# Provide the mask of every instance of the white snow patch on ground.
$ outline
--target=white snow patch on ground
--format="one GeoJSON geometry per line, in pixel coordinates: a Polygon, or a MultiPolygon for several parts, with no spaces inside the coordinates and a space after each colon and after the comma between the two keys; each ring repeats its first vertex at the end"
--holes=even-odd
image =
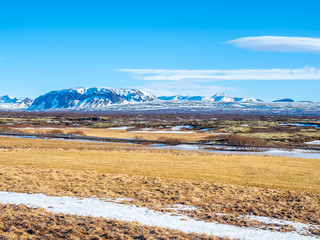
{"type": "Polygon", "coordinates": [[[241,151],[237,151],[236,148],[232,147],[215,145],[215,146],[210,145],[204,146],[207,147],[221,147],[227,149],[225,150],[218,150],[204,149],[203,145],[194,145],[182,144],[171,146],[172,145],[158,144],[154,144],[149,147],[150,148],[164,149],[187,150],[202,151],[218,153],[219,154],[223,154],[246,155],[258,155],[267,156],[288,157],[295,158],[316,159],[320,159],[320,151],[306,150],[304,150],[296,149],[292,151],[288,151],[277,149],[270,149],[266,151],[260,152],[241,151]]]}
{"type": "Polygon", "coordinates": [[[302,223],[284,220],[268,218],[268,217],[255,216],[249,215],[244,216],[252,220],[255,220],[261,223],[271,224],[286,225],[291,225],[298,233],[303,234],[308,234],[308,230],[310,227],[318,229],[320,229],[320,226],[314,225],[310,225],[302,223]]]}
{"type": "Polygon", "coordinates": [[[163,209],[170,210],[174,210],[177,212],[175,213],[179,213],[176,211],[180,210],[187,211],[193,210],[197,210],[198,209],[194,206],[184,205],[178,204],[176,204],[171,207],[165,208],[163,209]]]}
{"type": "Polygon", "coordinates": [[[190,218],[184,215],[174,216],[169,213],[165,213],[154,211],[144,207],[139,208],[133,205],[120,204],[116,202],[104,201],[94,198],[88,198],[60,197],[47,196],[42,194],[32,194],[8,192],[0,192],[0,202],[3,204],[24,204],[30,207],[41,207],[50,212],[57,213],[71,214],[85,216],[101,217],[123,221],[136,221],[143,225],[154,226],[179,230],[188,233],[194,232],[200,234],[204,233],[210,235],[240,239],[251,240],[285,240],[289,239],[294,240],[313,240],[320,239],[315,236],[304,236],[296,232],[274,232],[267,230],[248,228],[243,228],[230,225],[211,222],[198,221],[190,218]]]}
{"type": "Polygon", "coordinates": [[[123,126],[121,127],[114,127],[108,128],[106,129],[113,130],[126,130],[132,127],[127,126],[123,126]]]}
{"type": "MultiPolygon", "coordinates": [[[[286,151],[278,149],[272,149],[265,152],[259,152],[256,154],[261,155],[266,155],[277,156],[290,157],[299,158],[316,159],[320,159],[320,153],[319,151],[309,150],[296,149],[292,151],[286,151]]],[[[253,153],[252,153],[250,154],[255,154],[253,153]]]]}
{"type": "Polygon", "coordinates": [[[309,142],[305,142],[305,144],[318,145],[320,145],[320,140],[316,140],[309,142]]]}
{"type": "Polygon", "coordinates": [[[200,148],[200,146],[198,145],[193,145],[183,144],[175,145],[171,146],[173,145],[158,144],[154,144],[148,147],[149,148],[163,149],[167,149],[184,150],[199,150],[200,148]]]}

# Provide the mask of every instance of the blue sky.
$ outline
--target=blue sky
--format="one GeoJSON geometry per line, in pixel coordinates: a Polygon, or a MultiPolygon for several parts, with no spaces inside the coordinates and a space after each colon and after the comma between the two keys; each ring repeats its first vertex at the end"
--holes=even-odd
{"type": "Polygon", "coordinates": [[[245,1],[235,0],[213,1],[178,1],[120,1],[80,1],[56,1],[17,1],[0,1],[0,95],[24,96],[35,97],[52,90],[76,87],[110,87],[135,88],[147,90],[157,95],[170,95],[174,94],[210,96],[217,92],[223,92],[232,96],[255,97],[268,101],[281,98],[290,97],[296,100],[307,100],[320,101],[320,20],[318,11],[320,6],[319,0],[245,1]],[[268,39],[264,36],[275,36],[268,39]]]}

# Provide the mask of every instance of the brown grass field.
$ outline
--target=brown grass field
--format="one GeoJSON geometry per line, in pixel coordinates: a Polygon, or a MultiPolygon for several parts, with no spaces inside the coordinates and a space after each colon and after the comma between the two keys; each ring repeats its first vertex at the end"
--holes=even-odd
{"type": "Polygon", "coordinates": [[[155,227],[144,226],[137,223],[123,222],[112,220],[108,220],[101,218],[88,217],[60,214],[54,214],[46,211],[40,208],[37,209],[29,208],[24,205],[17,206],[0,204],[0,240],[23,239],[28,239],[32,240],[39,239],[82,239],[86,240],[109,239],[118,239],[123,240],[130,239],[160,239],[165,240],[170,239],[177,240],[184,239],[217,240],[228,239],[226,238],[210,237],[205,235],[189,234],[173,230],[167,230],[155,227]]]}
{"type": "MultiPolygon", "coordinates": [[[[137,129],[139,132],[132,131],[128,131],[123,129],[118,129],[96,128],[83,128],[79,129],[73,128],[58,128],[58,130],[65,134],[70,133],[77,131],[81,131],[86,136],[100,137],[111,138],[139,138],[149,140],[157,140],[162,137],[170,137],[178,138],[185,141],[197,141],[202,140],[209,136],[212,136],[212,134],[200,132],[188,131],[192,133],[166,133],[168,132],[160,133],[154,133],[146,131],[144,132],[140,132],[142,130],[137,129]]],[[[51,129],[18,129],[19,131],[27,133],[41,133],[45,134],[54,131],[51,129]]],[[[161,129],[157,129],[154,131],[161,131],[161,129]]]]}
{"type": "Polygon", "coordinates": [[[0,165],[23,166],[33,166],[44,169],[53,168],[76,170],[91,170],[103,173],[122,174],[191,180],[206,181],[213,183],[232,184],[288,190],[301,191],[320,194],[320,161],[316,159],[306,159],[264,156],[214,154],[205,152],[170,150],[145,149],[140,146],[130,144],[100,143],[51,140],[7,138],[0,137],[0,146],[7,149],[1,150],[0,165]]]}
{"type": "MultiPolygon", "coordinates": [[[[238,215],[258,215],[315,224],[320,224],[320,161],[316,159],[306,159],[262,156],[216,154],[205,152],[149,149],[145,146],[130,144],[85,142],[39,139],[27,139],[0,137],[0,191],[35,193],[42,193],[55,196],[66,196],[112,198],[126,197],[134,199],[122,203],[148,207],[153,210],[170,211],[165,209],[175,204],[183,204],[196,206],[198,210],[180,211],[195,219],[233,224],[239,226],[258,226],[257,222],[251,221],[238,215]],[[225,213],[229,215],[223,216],[214,213],[225,213]]],[[[15,239],[18,235],[22,240],[26,236],[32,239],[42,235],[54,240],[60,233],[72,239],[91,239],[86,236],[101,236],[100,228],[105,224],[113,230],[104,231],[117,239],[129,239],[137,235],[157,239],[168,239],[174,234],[179,239],[207,239],[207,236],[185,235],[179,232],[156,230],[139,225],[93,218],[85,231],[78,228],[72,221],[83,224],[85,218],[73,216],[63,216],[69,221],[61,222],[57,216],[43,210],[35,210],[24,207],[7,206],[0,206],[1,218],[0,239],[15,239]],[[28,214],[29,223],[9,216],[21,216],[28,214]],[[45,226],[41,223],[49,216],[52,227],[45,226]],[[26,231],[30,228],[30,223],[35,233],[26,235],[26,231]],[[73,229],[68,234],[64,229],[73,229]],[[149,234],[154,231],[160,235],[149,234]],[[9,228],[10,222],[13,227],[9,228]]],[[[289,226],[281,231],[291,231],[289,226]]],[[[266,228],[271,230],[275,227],[271,225],[266,228]]],[[[314,234],[320,234],[315,229],[314,234]]]]}

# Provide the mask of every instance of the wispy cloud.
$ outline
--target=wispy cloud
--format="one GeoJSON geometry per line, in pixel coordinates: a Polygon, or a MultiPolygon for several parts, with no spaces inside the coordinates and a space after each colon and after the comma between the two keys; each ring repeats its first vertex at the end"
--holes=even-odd
{"type": "Polygon", "coordinates": [[[260,36],[256,37],[248,37],[240,38],[233,40],[225,42],[225,43],[230,44],[234,44],[236,47],[248,49],[256,51],[263,51],[286,52],[301,52],[320,53],[320,38],[295,37],[273,36],[260,36]]]}
{"type": "Polygon", "coordinates": [[[179,81],[176,81],[168,83],[167,81],[146,82],[146,84],[138,86],[133,86],[133,88],[139,89],[151,92],[157,96],[161,96],[180,95],[188,95],[193,96],[197,95],[204,96],[211,96],[218,92],[237,92],[237,90],[230,88],[211,85],[204,85],[198,82],[194,82],[190,80],[183,80],[179,81]]]}
{"type": "Polygon", "coordinates": [[[189,80],[198,81],[213,81],[236,80],[320,80],[320,70],[317,68],[306,66],[304,68],[296,69],[286,69],[282,68],[268,69],[245,69],[223,70],[182,70],[160,69],[118,69],[118,71],[126,72],[131,74],[134,78],[142,80],[155,81],[164,81],[162,80],[171,81],[189,80]]]}

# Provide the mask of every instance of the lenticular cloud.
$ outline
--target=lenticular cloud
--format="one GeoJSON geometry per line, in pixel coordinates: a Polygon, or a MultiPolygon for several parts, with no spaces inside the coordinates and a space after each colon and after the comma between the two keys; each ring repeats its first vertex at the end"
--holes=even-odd
{"type": "Polygon", "coordinates": [[[136,79],[158,81],[165,80],[178,81],[186,79],[203,80],[217,80],[221,81],[226,80],[320,80],[320,69],[312,67],[307,66],[297,69],[241,69],[221,70],[217,69],[207,70],[187,70],[159,69],[119,69],[119,71],[131,73],[136,79]]]}
{"type": "Polygon", "coordinates": [[[296,37],[271,36],[260,36],[256,37],[248,37],[240,38],[225,42],[225,43],[234,45],[239,48],[243,48],[252,50],[257,51],[263,51],[286,52],[303,52],[316,53],[320,53],[320,38],[296,37]]]}

